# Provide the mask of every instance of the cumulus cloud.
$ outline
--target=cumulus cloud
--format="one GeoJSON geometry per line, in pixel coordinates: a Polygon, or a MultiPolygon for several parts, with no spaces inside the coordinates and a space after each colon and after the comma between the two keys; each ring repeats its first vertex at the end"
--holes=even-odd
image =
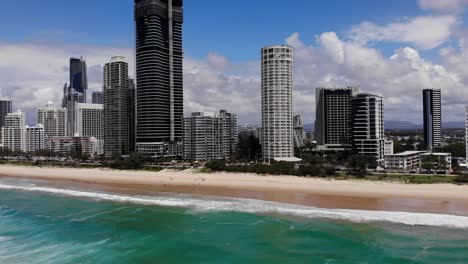
{"type": "Polygon", "coordinates": [[[370,22],[365,22],[353,27],[349,33],[350,38],[354,41],[364,45],[364,44],[383,41],[405,43],[413,45],[421,49],[433,49],[448,41],[450,38],[454,29],[458,22],[456,17],[451,15],[444,15],[442,16],[422,16],[413,18],[405,21],[392,23],[383,26],[370,22]]]}
{"type": "Polygon", "coordinates": [[[311,109],[315,108],[314,87],[359,86],[362,91],[383,95],[386,103],[386,119],[397,120],[406,120],[422,123],[422,89],[429,88],[439,88],[443,90],[444,110],[444,116],[447,121],[458,121],[463,119],[463,107],[468,101],[468,93],[466,89],[466,81],[460,76],[464,76],[468,78],[468,74],[460,71],[468,68],[468,50],[462,54],[451,51],[445,51],[443,61],[450,59],[451,63],[437,64],[423,58],[416,49],[409,47],[400,48],[390,57],[384,56],[378,49],[370,47],[351,41],[343,41],[335,32],[326,32],[317,37],[317,46],[308,46],[300,40],[299,36],[295,35],[295,44],[296,54],[306,53],[311,54],[312,59],[296,58],[296,77],[295,94],[296,109],[306,116],[306,120],[310,121],[311,109]],[[302,97],[307,98],[307,102],[302,101],[302,97]],[[467,56],[464,60],[460,55],[467,56]]]}
{"type": "Polygon", "coordinates": [[[462,13],[465,8],[468,4],[468,0],[419,0],[419,6],[424,10],[443,12],[462,13]]]}
{"type": "MultiPolygon", "coordinates": [[[[28,123],[33,124],[35,121],[35,114],[37,108],[45,105],[48,101],[52,101],[58,104],[61,102],[64,83],[69,82],[68,61],[69,58],[82,56],[87,60],[89,84],[90,92],[102,89],[102,69],[105,63],[109,61],[111,56],[120,55],[126,56],[133,69],[133,50],[116,48],[65,45],[35,44],[0,43],[0,92],[0,96],[8,96],[14,98],[14,105],[15,109],[20,109],[28,113],[28,123]]],[[[133,75],[132,71],[129,75],[133,75]]]]}
{"type": "MultiPolygon", "coordinates": [[[[302,115],[305,122],[310,123],[315,121],[315,87],[359,86],[362,91],[383,95],[386,103],[386,119],[422,122],[422,88],[440,88],[443,92],[445,121],[458,121],[463,119],[463,107],[468,101],[468,40],[462,36],[458,46],[454,47],[446,46],[440,49],[439,56],[435,63],[421,55],[420,51],[438,47],[453,37],[453,28],[458,22],[455,15],[418,17],[382,26],[367,22],[354,26],[348,33],[341,36],[335,32],[326,32],[309,39],[303,39],[299,33],[293,33],[284,40],[295,49],[294,83],[294,111],[302,115]],[[390,56],[385,56],[374,42],[392,41],[403,45],[390,56]]],[[[124,55],[130,64],[130,76],[134,74],[133,49],[92,46],[78,46],[63,44],[52,45],[44,43],[29,44],[0,42],[0,95],[13,97],[16,109],[28,111],[28,123],[32,124],[35,120],[36,109],[49,101],[60,103],[63,85],[68,79],[68,58],[74,56],[82,56],[87,60],[90,91],[102,89],[102,66],[114,55],[124,55]]],[[[197,111],[216,112],[223,108],[238,114],[240,123],[260,123],[260,89],[261,85],[259,60],[234,62],[224,55],[213,52],[201,59],[195,59],[187,55],[184,62],[184,81],[185,115],[197,111]]]]}

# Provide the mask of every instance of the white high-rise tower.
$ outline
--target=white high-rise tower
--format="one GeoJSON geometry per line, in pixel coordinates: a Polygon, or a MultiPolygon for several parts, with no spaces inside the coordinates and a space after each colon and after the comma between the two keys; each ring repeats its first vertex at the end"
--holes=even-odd
{"type": "Polygon", "coordinates": [[[281,161],[295,161],[294,154],[293,119],[292,99],[293,69],[293,48],[288,46],[270,46],[262,49],[262,88],[261,92],[262,96],[262,144],[263,162],[268,163],[274,160],[281,161]]]}

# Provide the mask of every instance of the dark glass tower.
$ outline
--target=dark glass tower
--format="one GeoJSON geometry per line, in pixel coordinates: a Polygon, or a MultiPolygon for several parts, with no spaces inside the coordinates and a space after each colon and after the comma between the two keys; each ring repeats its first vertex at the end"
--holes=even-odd
{"type": "Polygon", "coordinates": [[[110,62],[104,66],[104,147],[105,155],[110,156],[115,154],[122,155],[129,154],[129,146],[130,142],[129,135],[129,107],[128,103],[129,93],[128,64],[125,60],[125,57],[113,57],[110,62]]]}
{"type": "MultiPolygon", "coordinates": [[[[12,113],[12,100],[8,98],[1,98],[0,96],[0,130],[1,128],[1,127],[5,126],[5,117],[10,113],[12,113]]],[[[1,137],[0,140],[1,142],[1,137]]]]}
{"type": "Polygon", "coordinates": [[[136,122],[136,117],[135,119],[136,113],[136,89],[134,80],[129,78],[128,83],[129,87],[128,94],[128,106],[129,112],[128,110],[129,118],[129,150],[131,153],[136,151],[135,141],[136,139],[135,132],[136,134],[136,126],[135,128],[136,122]]]}
{"type": "Polygon", "coordinates": [[[136,48],[137,107],[136,144],[138,151],[156,156],[180,156],[179,151],[183,133],[183,60],[182,37],[183,13],[183,0],[135,0],[136,48]]]}
{"type": "Polygon", "coordinates": [[[423,101],[424,123],[424,138],[425,146],[427,150],[433,151],[440,147],[442,142],[442,120],[441,97],[441,89],[424,89],[423,92],[423,101]]]}
{"type": "Polygon", "coordinates": [[[70,61],[70,85],[71,89],[75,91],[76,93],[80,93],[83,95],[82,99],[83,101],[78,103],[86,103],[88,85],[87,76],[86,61],[81,58],[71,58],[70,61]]]}

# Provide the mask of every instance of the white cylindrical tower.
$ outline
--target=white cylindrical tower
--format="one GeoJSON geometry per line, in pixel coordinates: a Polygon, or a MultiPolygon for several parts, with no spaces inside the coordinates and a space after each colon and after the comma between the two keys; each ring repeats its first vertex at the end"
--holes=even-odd
{"type": "Polygon", "coordinates": [[[269,163],[273,160],[287,160],[294,157],[293,124],[292,94],[293,76],[293,48],[289,46],[270,46],[262,49],[262,138],[262,145],[263,161],[269,163]]]}

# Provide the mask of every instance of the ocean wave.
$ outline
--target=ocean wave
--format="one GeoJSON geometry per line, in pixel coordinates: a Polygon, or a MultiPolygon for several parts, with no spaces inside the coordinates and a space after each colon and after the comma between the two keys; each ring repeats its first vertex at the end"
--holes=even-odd
{"type": "Polygon", "coordinates": [[[27,191],[48,193],[58,195],[87,198],[98,200],[110,201],[120,203],[130,203],[171,207],[179,207],[188,208],[195,212],[224,211],[231,211],[247,213],[266,214],[278,214],[298,216],[308,218],[323,218],[356,222],[388,222],[400,224],[424,226],[444,227],[468,229],[468,217],[450,215],[417,213],[361,210],[333,209],[326,209],[293,205],[249,199],[203,197],[197,198],[190,196],[171,197],[153,196],[135,196],[105,193],[91,192],[44,187],[30,186],[20,186],[0,184],[0,189],[6,190],[27,191]]]}

